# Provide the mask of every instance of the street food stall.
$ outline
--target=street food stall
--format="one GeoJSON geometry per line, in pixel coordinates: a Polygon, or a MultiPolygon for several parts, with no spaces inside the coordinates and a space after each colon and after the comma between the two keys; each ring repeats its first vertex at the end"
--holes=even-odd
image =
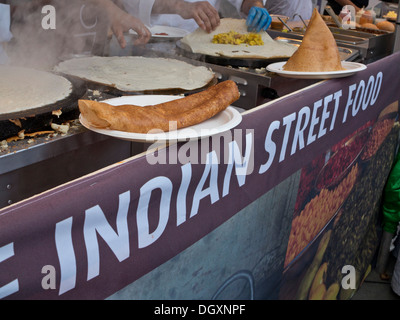
{"type": "MultiPolygon", "coordinates": [[[[398,69],[400,54],[397,50],[400,32],[368,32],[330,27],[344,69],[331,73],[286,71],[275,67],[291,58],[214,55],[209,52],[195,52],[183,34],[156,31],[146,47],[116,48],[110,38],[95,37],[99,31],[96,23],[82,23],[83,10],[79,10],[82,28],[69,35],[74,39],[85,37],[83,45],[69,52],[62,52],[50,70],[40,71],[55,77],[48,80],[53,86],[65,90],[58,97],[46,100],[46,90],[39,94],[43,100],[28,109],[18,109],[0,114],[0,297],[6,299],[311,299],[350,299],[371,267],[379,244],[381,195],[398,148],[400,84],[398,69]],[[221,113],[191,127],[164,132],[144,133],[96,127],[89,120],[90,113],[83,114],[82,100],[101,109],[103,101],[109,108],[123,105],[148,106],[173,105],[182,99],[203,99],[201,104],[208,105],[211,96],[226,97],[224,85],[234,83],[238,95],[221,113]],[[167,87],[156,82],[168,74],[167,87]],[[136,80],[128,77],[133,64],[136,80]],[[68,81],[62,85],[54,86],[60,78],[68,81]]],[[[298,52],[305,41],[305,31],[268,30],[266,41],[298,52]]],[[[13,85],[26,98],[43,84],[26,75],[25,90],[13,85]]],[[[7,67],[27,73],[31,66],[7,67]]]]}

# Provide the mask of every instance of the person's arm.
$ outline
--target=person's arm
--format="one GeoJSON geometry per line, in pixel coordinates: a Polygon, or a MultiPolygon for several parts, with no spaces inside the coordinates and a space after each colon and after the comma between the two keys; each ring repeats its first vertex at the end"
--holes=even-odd
{"type": "Polygon", "coordinates": [[[248,16],[246,22],[249,31],[258,32],[262,30],[267,30],[271,24],[272,20],[270,15],[264,5],[263,1],[259,0],[243,0],[241,8],[242,12],[248,16]]]}
{"type": "Polygon", "coordinates": [[[244,14],[248,15],[251,8],[254,7],[264,8],[263,2],[259,0],[244,0],[242,4],[241,10],[244,14]]]}
{"type": "Polygon", "coordinates": [[[356,11],[357,12],[362,9],[360,8],[353,3],[352,1],[348,0],[335,0],[338,4],[342,6],[342,7],[346,5],[349,5],[354,7],[356,11]]]}
{"type": "Polygon", "coordinates": [[[140,19],[134,17],[123,10],[115,4],[110,0],[86,0],[91,3],[97,4],[103,7],[107,13],[111,24],[111,29],[118,41],[121,47],[125,49],[126,43],[124,33],[132,29],[138,34],[138,38],[133,42],[136,44],[143,44],[148,42],[151,37],[151,33],[146,26],[142,23],[140,19]]]}
{"type": "Polygon", "coordinates": [[[207,1],[188,2],[181,0],[155,0],[153,8],[152,13],[159,14],[176,14],[180,15],[183,19],[194,19],[199,26],[199,27],[208,32],[213,31],[220,23],[220,19],[218,11],[207,1]]]}

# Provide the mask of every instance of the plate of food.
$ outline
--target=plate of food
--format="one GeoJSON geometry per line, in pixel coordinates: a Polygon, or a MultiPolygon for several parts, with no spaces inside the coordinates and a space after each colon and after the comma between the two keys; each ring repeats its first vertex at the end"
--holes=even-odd
{"type": "Polygon", "coordinates": [[[79,99],[80,119],[81,124],[89,130],[102,134],[125,140],[151,143],[169,141],[187,141],[191,139],[198,139],[222,133],[236,127],[242,120],[241,114],[230,105],[240,97],[236,84],[231,81],[225,81],[201,92],[187,96],[155,95],[143,95],[125,96],[111,99],[100,102],[79,99]]]}
{"type": "Polygon", "coordinates": [[[268,65],[266,69],[271,72],[274,72],[282,76],[286,77],[302,79],[328,79],[346,77],[366,69],[365,65],[355,62],[341,61],[340,53],[334,37],[332,33],[325,23],[318,11],[315,9],[301,43],[296,52],[286,61],[278,62],[268,65]]]}

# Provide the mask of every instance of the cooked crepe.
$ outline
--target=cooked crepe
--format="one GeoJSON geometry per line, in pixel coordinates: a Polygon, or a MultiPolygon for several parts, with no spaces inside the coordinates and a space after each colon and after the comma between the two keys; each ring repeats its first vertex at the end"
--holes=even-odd
{"type": "Polygon", "coordinates": [[[159,58],[150,58],[135,56],[127,57],[91,57],[77,58],[62,62],[55,69],[56,71],[82,79],[100,84],[110,86],[125,92],[136,92],[175,89],[192,90],[204,87],[214,78],[214,73],[207,68],[202,66],[198,67],[185,62],[173,59],[159,58]]]}
{"type": "Polygon", "coordinates": [[[10,114],[38,108],[53,104],[66,98],[72,93],[72,84],[65,78],[51,73],[28,68],[0,65],[0,114],[10,114]]]}
{"type": "Polygon", "coordinates": [[[106,103],[87,100],[79,100],[79,107],[83,119],[92,126],[96,128],[138,133],[148,133],[152,130],[159,130],[167,132],[171,129],[171,123],[174,123],[174,129],[185,128],[202,122],[211,118],[224,110],[232,103],[241,97],[237,86],[234,81],[226,80],[197,93],[192,94],[182,98],[154,105],[141,106],[133,105],[127,105],[113,106],[106,103]]]}
{"type": "Polygon", "coordinates": [[[210,33],[208,33],[199,28],[192,33],[184,37],[181,41],[183,46],[194,53],[202,54],[212,56],[221,56],[235,58],[257,58],[261,59],[284,58],[290,57],[297,49],[297,47],[290,44],[279,42],[274,40],[265,32],[260,32],[261,38],[265,45],[256,45],[252,46],[245,44],[236,45],[232,44],[224,44],[212,43],[214,36],[220,34],[234,31],[240,34],[248,34],[246,23],[246,20],[242,19],[224,18],[221,22],[217,29],[210,33]]]}
{"type": "Polygon", "coordinates": [[[284,70],[302,72],[326,72],[343,70],[339,51],[335,40],[330,30],[325,23],[318,11],[314,9],[311,19],[300,46],[298,49],[283,67],[284,70]]]}

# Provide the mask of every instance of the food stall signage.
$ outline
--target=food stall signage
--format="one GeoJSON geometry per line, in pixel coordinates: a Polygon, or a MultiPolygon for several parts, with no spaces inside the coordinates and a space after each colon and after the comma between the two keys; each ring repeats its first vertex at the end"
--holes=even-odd
{"type": "MultiPolygon", "coordinates": [[[[167,164],[150,164],[145,154],[134,157],[11,206],[0,210],[0,294],[3,298],[18,299],[22,298],[43,299],[106,298],[155,269],[190,247],[299,170],[320,154],[364,124],[378,116],[382,109],[400,97],[397,71],[390,67],[399,63],[400,53],[368,65],[368,69],[353,77],[323,82],[246,113],[241,124],[236,129],[242,132],[242,146],[237,136],[224,148],[217,150],[211,145],[208,151],[198,156],[206,160],[197,164],[187,163],[168,164],[168,148],[157,150],[161,159],[165,155],[167,164]],[[43,290],[43,266],[54,266],[57,278],[55,290],[43,290]],[[230,162],[221,161],[227,152],[230,162]]],[[[198,146],[199,140],[179,144],[179,148],[198,146]]]]}

